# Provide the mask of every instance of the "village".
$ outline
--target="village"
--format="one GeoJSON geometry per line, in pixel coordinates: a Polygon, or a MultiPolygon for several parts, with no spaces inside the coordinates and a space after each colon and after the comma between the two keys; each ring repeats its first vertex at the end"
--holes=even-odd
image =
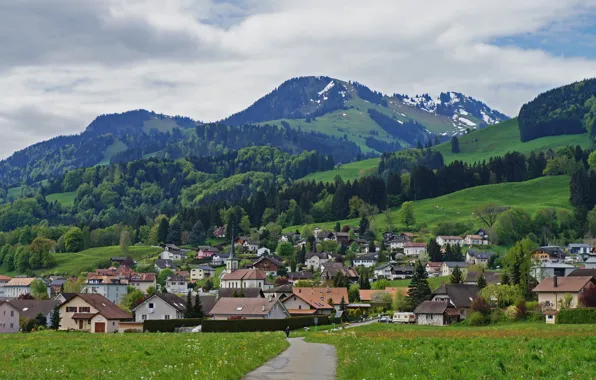
{"type": "MultiPolygon", "coordinates": [[[[269,328],[266,321],[260,322],[261,330],[274,329],[277,320],[302,318],[301,326],[331,323],[341,325],[374,319],[380,322],[443,326],[464,321],[474,312],[479,297],[497,306],[511,306],[515,300],[506,303],[505,297],[500,295],[510,285],[506,274],[494,265],[496,254],[486,248],[491,246],[486,230],[464,236],[437,236],[431,243],[440,249],[443,258],[455,257],[461,260],[430,261],[427,250],[430,244],[417,242],[415,234],[385,232],[380,248],[358,236],[358,227],[344,226],[340,233],[314,228],[310,237],[291,232],[282,235],[278,242],[292,248],[301,259],[279,256],[248,236],[231,237],[230,243],[217,246],[200,246],[195,251],[164,243],[150,273],[135,273],[136,263],[129,257],[112,257],[112,267],[87,273],[83,279],[54,276],[47,278],[0,276],[0,333],[13,333],[44,329],[106,333],[139,331],[200,331],[203,321],[273,320],[269,328]],[[417,282],[430,280],[434,286],[430,293],[408,307],[406,300],[417,282]],[[328,252],[306,252],[307,242],[309,247],[321,247],[330,241],[343,249],[357,250],[348,263],[345,255],[328,252]],[[80,292],[65,292],[65,284],[80,282],[80,292]],[[489,296],[480,297],[487,289],[491,290],[489,296]]],[[[540,247],[532,252],[531,278],[537,283],[532,289],[540,316],[548,323],[555,323],[559,310],[580,307],[583,294],[596,285],[596,251],[588,244],[571,244],[567,247],[540,247]]]]}

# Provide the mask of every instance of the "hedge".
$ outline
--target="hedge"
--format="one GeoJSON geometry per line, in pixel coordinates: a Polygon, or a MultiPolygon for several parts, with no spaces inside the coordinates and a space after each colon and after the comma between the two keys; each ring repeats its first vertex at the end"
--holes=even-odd
{"type": "Polygon", "coordinates": [[[181,327],[192,327],[197,326],[202,324],[203,319],[181,319],[159,320],[145,320],[143,323],[143,331],[148,332],[174,332],[176,328],[181,327]]]}
{"type": "MultiPolygon", "coordinates": [[[[295,317],[283,319],[255,319],[233,320],[204,320],[202,326],[202,332],[245,332],[268,331],[283,331],[289,326],[291,330],[314,326],[314,316],[308,316],[306,317],[295,317]]],[[[318,325],[326,325],[330,324],[330,318],[327,316],[317,316],[318,320],[318,325]]]]}
{"type": "Polygon", "coordinates": [[[576,309],[572,309],[560,310],[557,319],[557,323],[562,324],[596,324],[596,308],[578,308],[576,309]]]}

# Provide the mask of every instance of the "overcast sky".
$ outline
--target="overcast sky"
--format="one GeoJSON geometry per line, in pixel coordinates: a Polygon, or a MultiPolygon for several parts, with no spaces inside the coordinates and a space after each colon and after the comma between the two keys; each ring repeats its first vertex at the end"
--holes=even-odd
{"type": "Polygon", "coordinates": [[[287,79],[304,75],[326,75],[346,80],[355,80],[384,93],[428,93],[435,95],[442,91],[458,91],[481,100],[507,114],[516,115],[521,105],[546,89],[596,75],[596,0],[426,0],[422,1],[406,0],[233,0],[7,0],[0,2],[0,127],[4,143],[0,145],[0,157],[56,135],[81,132],[97,115],[142,108],[166,114],[178,114],[204,121],[218,120],[243,109],[287,79]]]}

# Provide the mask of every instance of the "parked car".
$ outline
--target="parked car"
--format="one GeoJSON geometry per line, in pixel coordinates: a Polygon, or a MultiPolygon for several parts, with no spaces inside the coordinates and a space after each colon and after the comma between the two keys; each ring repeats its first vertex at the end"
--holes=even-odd
{"type": "Polygon", "coordinates": [[[379,321],[377,322],[382,323],[393,323],[393,321],[390,317],[386,316],[383,316],[377,320],[379,321]]]}
{"type": "Polygon", "coordinates": [[[416,317],[414,313],[400,312],[393,314],[393,323],[416,323],[416,317]]]}

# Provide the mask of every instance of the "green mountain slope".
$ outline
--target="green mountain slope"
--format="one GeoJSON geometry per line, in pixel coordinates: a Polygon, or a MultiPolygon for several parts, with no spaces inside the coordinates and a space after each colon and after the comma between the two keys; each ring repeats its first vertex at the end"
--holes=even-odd
{"type": "MultiPolygon", "coordinates": [[[[505,207],[519,207],[531,213],[543,208],[551,208],[573,210],[569,201],[569,178],[565,176],[556,176],[554,177],[544,177],[529,181],[516,183],[504,183],[471,188],[436,198],[413,202],[417,225],[427,224],[428,229],[445,222],[456,222],[469,223],[479,227],[483,226],[474,219],[472,214],[475,208],[490,203],[505,207]]],[[[378,214],[371,224],[379,230],[387,230],[387,221],[384,214],[378,214]]],[[[404,227],[398,224],[400,211],[396,209],[389,212],[396,227],[404,227]]],[[[337,222],[318,223],[313,225],[332,230],[337,222]]],[[[340,224],[358,225],[359,219],[341,220],[340,224]]],[[[284,230],[288,231],[301,230],[300,226],[292,226],[284,230]]]]}

